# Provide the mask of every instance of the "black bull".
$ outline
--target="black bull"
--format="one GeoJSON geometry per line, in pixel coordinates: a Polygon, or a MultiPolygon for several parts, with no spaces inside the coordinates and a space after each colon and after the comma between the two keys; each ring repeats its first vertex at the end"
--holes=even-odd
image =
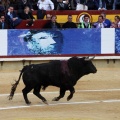
{"type": "Polygon", "coordinates": [[[52,100],[57,101],[63,97],[64,97],[66,90],[70,90],[70,94],[67,98],[67,100],[70,100],[75,92],[74,86],[77,82],[82,76],[87,75],[91,73],[96,73],[97,71],[96,67],[93,65],[92,61],[88,58],[86,59],[85,57],[81,58],[75,57],[73,57],[68,60],[64,61],[56,60],[50,61],[49,63],[35,64],[24,66],[20,73],[18,81],[14,82],[16,83],[12,85],[11,92],[9,98],[10,101],[13,98],[15,90],[16,90],[17,86],[19,83],[21,76],[23,77],[23,81],[25,85],[25,88],[22,90],[24,99],[27,104],[30,104],[30,102],[27,97],[27,94],[34,88],[33,93],[45,103],[47,104],[47,100],[40,94],[40,90],[41,88],[45,90],[45,88],[51,85],[51,86],[55,86],[60,88],[60,92],[59,96],[54,98],[54,99],[52,100]]]}

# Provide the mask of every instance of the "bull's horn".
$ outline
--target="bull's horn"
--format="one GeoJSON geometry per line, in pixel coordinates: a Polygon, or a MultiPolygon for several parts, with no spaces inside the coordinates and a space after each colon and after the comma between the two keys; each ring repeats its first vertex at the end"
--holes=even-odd
{"type": "Polygon", "coordinates": [[[86,56],[85,61],[89,61],[94,59],[96,57],[94,56],[91,58],[87,57],[86,56]]]}

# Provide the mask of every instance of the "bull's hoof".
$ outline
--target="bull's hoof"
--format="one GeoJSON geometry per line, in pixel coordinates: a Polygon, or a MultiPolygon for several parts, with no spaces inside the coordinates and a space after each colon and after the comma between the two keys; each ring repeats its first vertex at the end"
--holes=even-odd
{"type": "Polygon", "coordinates": [[[29,101],[25,103],[28,105],[30,105],[32,103],[29,101]]]}
{"type": "Polygon", "coordinates": [[[59,99],[60,98],[56,97],[51,100],[53,101],[58,101],[59,99]]]}
{"type": "Polygon", "coordinates": [[[47,101],[43,101],[44,103],[48,105],[48,102],[47,101]]]}
{"type": "Polygon", "coordinates": [[[71,96],[68,96],[67,99],[68,102],[71,98],[71,96]]]}
{"type": "Polygon", "coordinates": [[[74,95],[70,95],[67,97],[67,101],[69,101],[73,96],[74,95]]]}

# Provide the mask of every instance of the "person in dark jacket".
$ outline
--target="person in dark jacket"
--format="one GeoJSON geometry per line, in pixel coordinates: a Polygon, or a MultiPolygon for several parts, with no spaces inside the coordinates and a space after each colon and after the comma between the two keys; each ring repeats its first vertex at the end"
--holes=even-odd
{"type": "Polygon", "coordinates": [[[58,0],[57,10],[69,10],[70,9],[69,6],[70,8],[69,4],[70,5],[68,0],[63,1],[65,0],[58,0]]]}
{"type": "Polygon", "coordinates": [[[28,21],[26,25],[27,26],[33,26],[33,24],[35,20],[34,16],[33,16],[31,11],[30,10],[29,6],[26,6],[24,9],[24,10],[21,15],[21,19],[25,20],[29,20],[28,21]]]}
{"type": "Polygon", "coordinates": [[[19,18],[16,12],[15,10],[14,12],[14,7],[13,6],[9,6],[9,7],[6,13],[6,19],[8,23],[9,24],[11,29],[13,29],[22,22],[22,19],[19,18]]]}
{"type": "Polygon", "coordinates": [[[88,10],[98,10],[99,6],[99,0],[87,0],[86,5],[88,6],[88,10]]]}
{"type": "Polygon", "coordinates": [[[120,0],[116,0],[115,3],[115,8],[116,10],[120,10],[120,0]]]}
{"type": "Polygon", "coordinates": [[[30,10],[29,6],[26,6],[24,9],[24,10],[21,15],[21,19],[27,20],[30,19],[34,20],[35,18],[33,16],[31,11],[30,10]]]}
{"type": "Polygon", "coordinates": [[[77,28],[76,24],[73,22],[72,21],[72,15],[68,15],[68,21],[62,25],[62,28],[77,28]]]}
{"type": "Polygon", "coordinates": [[[46,23],[44,27],[42,28],[51,29],[57,29],[61,28],[60,24],[59,23],[58,24],[56,20],[57,18],[56,14],[55,16],[54,14],[51,18],[50,22],[46,23]]]}
{"type": "Polygon", "coordinates": [[[0,29],[8,29],[8,23],[6,22],[4,14],[1,14],[0,17],[0,29]]]}
{"type": "Polygon", "coordinates": [[[29,20],[28,21],[26,25],[27,26],[33,26],[34,24],[35,19],[32,14],[32,12],[31,12],[29,7],[27,5],[24,9],[24,10],[21,14],[21,16],[20,14],[21,19],[25,20],[29,20]]]}
{"type": "Polygon", "coordinates": [[[71,9],[76,10],[77,6],[77,4],[87,5],[86,4],[86,0],[69,0],[69,1],[71,8],[71,9]]]}
{"type": "Polygon", "coordinates": [[[19,16],[20,16],[26,6],[29,6],[30,10],[33,11],[33,8],[31,0],[18,0],[17,3],[18,7],[18,11],[17,11],[19,16]]]}

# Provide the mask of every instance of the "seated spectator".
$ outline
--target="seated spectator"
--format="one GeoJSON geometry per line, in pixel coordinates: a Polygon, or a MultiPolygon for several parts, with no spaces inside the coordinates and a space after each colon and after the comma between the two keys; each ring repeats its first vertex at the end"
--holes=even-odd
{"type": "Polygon", "coordinates": [[[58,0],[57,10],[69,10],[69,5],[70,5],[68,0],[58,0]]]}
{"type": "Polygon", "coordinates": [[[42,28],[51,29],[49,28],[53,29],[57,29],[61,28],[60,24],[58,23],[57,23],[56,19],[57,19],[56,15],[53,15],[51,18],[50,22],[46,23],[44,27],[42,28]]]}
{"type": "Polygon", "coordinates": [[[17,0],[8,0],[11,2],[9,4],[13,6],[14,8],[14,10],[18,10],[17,0]]]}
{"type": "Polygon", "coordinates": [[[32,19],[34,22],[35,18],[33,16],[31,11],[30,10],[29,6],[26,6],[24,9],[24,10],[21,15],[21,19],[28,20],[28,19],[32,19]]]}
{"type": "Polygon", "coordinates": [[[30,2],[32,6],[33,10],[38,10],[37,4],[38,0],[30,0],[30,2]]]}
{"type": "Polygon", "coordinates": [[[100,0],[102,1],[98,0],[97,0],[98,10],[106,10],[106,0],[100,0]]]}
{"type": "Polygon", "coordinates": [[[114,0],[100,0],[102,1],[98,0],[97,1],[99,6],[98,10],[104,10],[109,9],[107,10],[113,9],[113,6],[114,0]]]}
{"type": "Polygon", "coordinates": [[[78,24],[78,28],[91,28],[91,26],[90,19],[88,15],[84,15],[83,20],[83,22],[81,22],[78,24]]]}
{"type": "Polygon", "coordinates": [[[21,19],[28,20],[28,24],[27,22],[26,26],[30,26],[34,24],[33,23],[35,20],[34,16],[33,18],[32,12],[31,12],[29,7],[27,5],[24,9],[24,10],[21,15],[21,19]]]}
{"type": "Polygon", "coordinates": [[[98,16],[98,21],[93,24],[93,28],[106,28],[108,26],[106,25],[108,24],[104,23],[104,19],[102,15],[98,16]]]}
{"type": "Polygon", "coordinates": [[[37,5],[39,10],[54,10],[54,5],[52,1],[50,0],[38,0],[37,5]]]}
{"type": "MultiPolygon", "coordinates": [[[[69,1],[71,8],[71,9],[76,10],[78,10],[79,5],[82,4],[80,5],[86,5],[86,1],[84,0],[69,0],[69,1]]],[[[82,9],[84,9],[83,7],[82,9]]],[[[86,6],[84,6],[84,7],[85,7],[86,6]]]]}
{"type": "Polygon", "coordinates": [[[120,17],[119,16],[115,16],[114,20],[115,18],[115,23],[116,23],[118,28],[120,28],[120,17]]]}
{"type": "Polygon", "coordinates": [[[51,20],[51,15],[50,14],[46,14],[46,20],[51,20]]]}
{"type": "Polygon", "coordinates": [[[105,27],[110,28],[111,24],[111,21],[108,19],[106,19],[106,14],[105,13],[101,13],[102,17],[103,15],[104,23],[106,23],[108,25],[105,27]]]}
{"type": "Polygon", "coordinates": [[[76,0],[70,0],[69,2],[71,6],[72,11],[73,10],[76,10],[77,3],[76,0]]]}
{"type": "Polygon", "coordinates": [[[115,3],[115,8],[116,10],[120,10],[120,0],[116,0],[115,3]]]}
{"type": "Polygon", "coordinates": [[[22,13],[20,12],[24,12],[23,11],[25,7],[25,6],[29,6],[30,10],[33,11],[33,8],[31,2],[30,4],[30,0],[19,0],[17,1],[18,9],[18,15],[22,13]]]}
{"type": "Polygon", "coordinates": [[[54,6],[54,10],[57,10],[58,2],[60,0],[50,0],[53,2],[54,6]]]}
{"type": "Polygon", "coordinates": [[[4,9],[8,8],[9,4],[10,6],[10,1],[8,0],[1,0],[1,3],[4,8],[4,9]]]}
{"type": "Polygon", "coordinates": [[[8,24],[5,19],[5,17],[2,13],[0,16],[0,29],[8,29],[8,24]]]}
{"type": "Polygon", "coordinates": [[[72,21],[72,15],[68,15],[68,21],[62,25],[62,28],[77,28],[76,24],[73,22],[72,21]]]}
{"type": "Polygon", "coordinates": [[[108,10],[112,10],[113,8],[114,0],[105,0],[106,6],[107,11],[108,10]]]}
{"type": "Polygon", "coordinates": [[[118,25],[114,22],[112,22],[110,28],[118,28],[118,25]]]}
{"type": "Polygon", "coordinates": [[[3,13],[5,10],[5,8],[1,1],[0,2],[0,13],[3,13]]]}
{"type": "Polygon", "coordinates": [[[98,1],[100,0],[87,0],[86,5],[88,6],[88,10],[98,10],[99,2],[98,1]]]}
{"type": "Polygon", "coordinates": [[[49,10],[54,10],[54,5],[52,1],[50,0],[38,0],[37,4],[38,8],[37,15],[37,19],[43,19],[46,14],[46,11],[49,10]]]}
{"type": "Polygon", "coordinates": [[[9,24],[11,29],[13,29],[18,25],[20,24],[22,20],[18,17],[17,13],[14,11],[14,7],[12,6],[11,5],[8,9],[7,13],[6,14],[6,19],[9,24]]]}

